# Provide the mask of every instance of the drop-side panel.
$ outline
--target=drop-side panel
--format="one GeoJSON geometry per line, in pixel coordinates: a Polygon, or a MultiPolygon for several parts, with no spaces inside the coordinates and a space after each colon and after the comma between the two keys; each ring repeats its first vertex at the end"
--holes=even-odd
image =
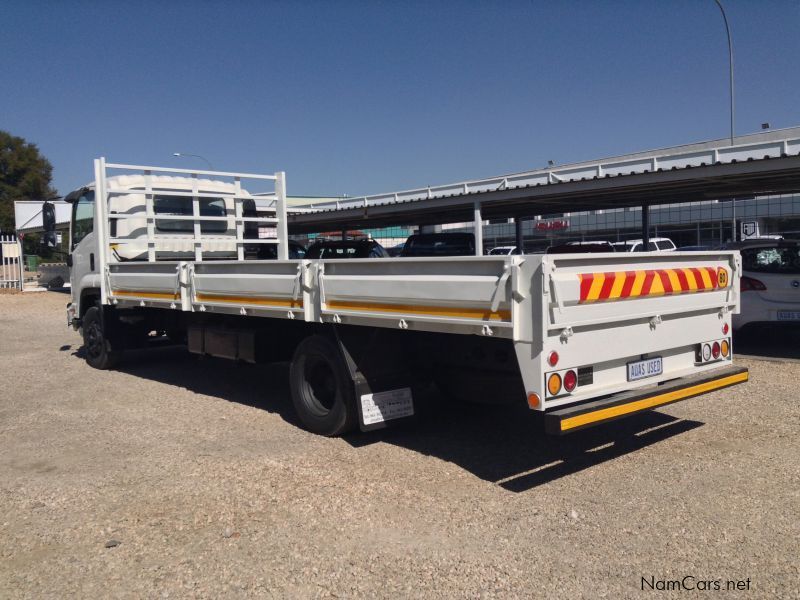
{"type": "Polygon", "coordinates": [[[267,261],[233,261],[199,262],[190,264],[190,299],[193,310],[228,312],[246,314],[273,313],[265,316],[275,316],[276,311],[291,318],[301,317],[307,302],[306,262],[294,260],[281,261],[271,260],[267,261]]]}
{"type": "Polygon", "coordinates": [[[180,289],[180,274],[182,262],[137,263],[117,263],[108,265],[108,295],[112,302],[124,304],[133,301],[150,305],[172,304],[180,302],[181,294],[180,289]]]}
{"type": "Polygon", "coordinates": [[[510,257],[450,257],[446,258],[337,260],[314,262],[319,293],[320,312],[324,320],[365,324],[382,322],[383,326],[426,329],[432,324],[446,325],[452,332],[510,336],[514,312],[511,300],[511,290],[513,263],[510,257]]]}

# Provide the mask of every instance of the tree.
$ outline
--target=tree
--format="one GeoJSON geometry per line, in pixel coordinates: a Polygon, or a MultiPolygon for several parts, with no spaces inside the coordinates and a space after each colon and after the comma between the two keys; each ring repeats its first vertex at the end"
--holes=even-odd
{"type": "Polygon", "coordinates": [[[0,231],[9,232],[14,231],[14,200],[42,200],[51,198],[58,193],[51,187],[52,173],[52,166],[46,158],[41,155],[37,146],[0,129],[0,231]]]}

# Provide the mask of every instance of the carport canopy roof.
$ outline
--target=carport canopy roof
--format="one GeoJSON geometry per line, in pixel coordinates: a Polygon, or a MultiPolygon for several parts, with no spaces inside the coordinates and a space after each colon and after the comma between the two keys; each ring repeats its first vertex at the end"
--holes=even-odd
{"type": "Polygon", "coordinates": [[[604,209],[686,203],[706,200],[738,198],[800,192],[800,126],[738,137],[731,146],[730,139],[710,141],[592,161],[440,186],[314,204],[289,216],[290,233],[307,233],[354,227],[385,227],[395,225],[417,225],[473,221],[476,202],[480,205],[482,219],[520,218],[604,209]]]}

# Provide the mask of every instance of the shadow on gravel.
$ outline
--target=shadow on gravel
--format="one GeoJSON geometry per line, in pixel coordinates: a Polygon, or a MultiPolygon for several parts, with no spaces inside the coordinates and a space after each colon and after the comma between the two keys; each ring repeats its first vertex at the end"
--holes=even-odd
{"type": "MultiPolygon", "coordinates": [[[[222,359],[193,356],[182,346],[167,345],[160,347],[126,352],[124,362],[114,370],[146,379],[187,389],[193,392],[265,410],[277,414],[294,426],[300,426],[291,403],[288,384],[288,363],[279,363],[259,365],[244,364],[222,359]]],[[[72,353],[75,357],[84,358],[84,351],[82,347],[72,353]]]]}
{"type": "Polygon", "coordinates": [[[800,359],[800,328],[776,325],[750,328],[735,333],[733,338],[734,358],[737,354],[768,358],[785,359],[800,359]]]}
{"type": "Polygon", "coordinates": [[[365,446],[378,441],[393,444],[453,463],[483,479],[497,484],[510,491],[521,492],[643,448],[701,426],[701,422],[680,420],[661,413],[650,412],[561,437],[545,436],[541,415],[512,407],[466,405],[452,405],[450,410],[442,409],[413,426],[348,436],[348,442],[357,447],[365,446]]]}
{"type": "MultiPolygon", "coordinates": [[[[443,401],[437,395],[431,394],[416,407],[419,417],[415,422],[394,428],[347,435],[345,439],[352,447],[368,449],[369,445],[380,442],[391,444],[452,463],[482,479],[497,484],[510,491],[522,492],[646,447],[701,426],[701,422],[680,420],[658,412],[648,412],[562,437],[545,436],[541,414],[530,412],[526,406],[487,406],[443,401]]],[[[138,377],[184,388],[202,394],[276,413],[293,426],[300,427],[290,400],[287,362],[264,365],[237,364],[223,359],[199,358],[176,346],[165,347],[127,353],[125,361],[118,370],[138,377]]],[[[81,358],[82,349],[72,353],[81,358]]]]}

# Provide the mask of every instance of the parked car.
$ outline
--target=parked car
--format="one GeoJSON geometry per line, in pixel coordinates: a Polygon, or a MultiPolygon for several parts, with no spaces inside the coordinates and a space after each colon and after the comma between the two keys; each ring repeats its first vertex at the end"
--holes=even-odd
{"type": "Polygon", "coordinates": [[[404,242],[386,249],[390,257],[394,257],[401,256],[402,252],[406,242],[404,242]]]}
{"type": "MultiPolygon", "coordinates": [[[[572,246],[590,246],[593,248],[603,247],[608,252],[613,252],[617,250],[610,242],[603,240],[597,240],[595,241],[576,241],[568,242],[567,245],[572,246]]],[[[594,249],[590,251],[596,252],[601,250],[594,249]]]]}
{"type": "Polygon", "coordinates": [[[686,246],[678,247],[676,251],[707,251],[712,250],[717,248],[709,245],[694,245],[692,246],[686,246]]]}
{"type": "Polygon", "coordinates": [[[317,241],[311,244],[306,251],[305,258],[309,259],[366,258],[388,258],[389,254],[379,243],[371,239],[357,239],[355,240],[334,241],[325,240],[317,241]]]}
{"type": "Polygon", "coordinates": [[[783,240],[759,239],[727,244],[726,249],[740,250],[742,259],[741,296],[741,305],[740,314],[733,314],[733,324],[735,331],[762,324],[800,325],[800,240],[783,240]]]}
{"type": "MultiPolygon", "coordinates": [[[[676,250],[676,246],[672,240],[668,238],[659,237],[649,238],[649,241],[647,251],[672,251],[676,250]]],[[[642,251],[642,239],[637,239],[613,243],[615,250],[619,252],[637,252],[642,251]]]]}
{"type": "Polygon", "coordinates": [[[69,268],[66,263],[41,263],[38,268],[38,283],[40,287],[44,287],[50,290],[62,289],[69,281],[69,268]]]}
{"type": "Polygon", "coordinates": [[[488,255],[495,256],[501,255],[502,256],[513,255],[517,255],[521,254],[521,253],[517,246],[499,246],[492,249],[488,252],[488,255]]]}
{"type": "MultiPolygon", "coordinates": [[[[258,258],[264,260],[277,259],[277,244],[261,244],[258,250],[258,258]]],[[[306,248],[300,243],[290,240],[289,243],[289,259],[302,259],[306,257],[306,248]]]]}
{"type": "Polygon", "coordinates": [[[473,233],[432,233],[430,234],[415,234],[408,237],[401,253],[401,257],[457,256],[475,256],[475,239],[473,233]]]}

